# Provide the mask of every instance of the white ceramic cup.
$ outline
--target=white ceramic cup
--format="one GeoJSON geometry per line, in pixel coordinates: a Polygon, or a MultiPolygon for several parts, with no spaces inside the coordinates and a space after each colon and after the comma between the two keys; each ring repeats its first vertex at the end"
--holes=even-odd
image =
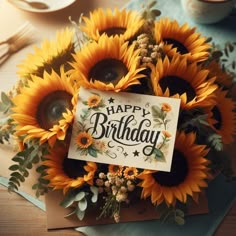
{"type": "Polygon", "coordinates": [[[181,0],[182,7],[186,15],[191,19],[197,23],[204,24],[208,24],[215,23],[229,16],[235,6],[236,0],[181,0]]]}

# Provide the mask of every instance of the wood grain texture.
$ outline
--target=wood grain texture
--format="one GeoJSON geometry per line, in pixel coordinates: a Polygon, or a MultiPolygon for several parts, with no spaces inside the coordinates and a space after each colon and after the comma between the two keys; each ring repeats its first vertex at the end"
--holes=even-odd
{"type": "MultiPolygon", "coordinates": [[[[26,236],[30,235],[51,236],[61,236],[65,235],[71,236],[75,235],[80,236],[84,235],[77,232],[73,229],[47,231],[46,218],[46,213],[35,206],[17,194],[13,193],[9,194],[6,188],[0,185],[0,236],[26,236]]],[[[234,204],[232,208],[222,222],[216,232],[215,236],[236,236],[236,204],[234,204]]]]}

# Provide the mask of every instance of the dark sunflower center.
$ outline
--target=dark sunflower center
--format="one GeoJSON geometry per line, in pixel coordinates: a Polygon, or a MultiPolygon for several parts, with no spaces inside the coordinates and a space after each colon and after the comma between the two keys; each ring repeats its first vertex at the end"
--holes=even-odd
{"type": "Polygon", "coordinates": [[[91,104],[96,104],[98,100],[96,99],[92,99],[91,102],[91,104]]]}
{"type": "Polygon", "coordinates": [[[181,43],[178,41],[174,39],[168,38],[163,39],[164,42],[168,44],[172,44],[173,46],[173,48],[177,48],[177,52],[181,53],[179,54],[184,54],[189,53],[188,49],[181,43]]]}
{"type": "MultiPolygon", "coordinates": [[[[38,67],[36,71],[35,70],[33,74],[34,74],[42,78],[43,78],[44,71],[46,71],[49,73],[51,73],[52,69],[52,67],[54,71],[59,74],[62,63],[60,62],[67,62],[65,63],[64,63],[65,69],[66,71],[72,68],[68,62],[73,60],[74,46],[75,45],[71,44],[61,52],[59,56],[54,57],[48,61],[45,62],[42,66],[38,67]]],[[[30,76],[29,74],[29,78],[31,78],[30,76]]]]}
{"type": "Polygon", "coordinates": [[[113,166],[113,170],[115,173],[119,171],[119,167],[117,166],[113,166]]]}
{"type": "Polygon", "coordinates": [[[168,88],[169,88],[170,94],[171,96],[176,94],[180,94],[186,93],[187,95],[187,102],[188,102],[194,99],[196,95],[194,88],[193,88],[189,82],[179,77],[175,76],[166,76],[162,78],[159,83],[162,89],[162,91],[164,91],[168,88]]]}
{"type": "Polygon", "coordinates": [[[76,179],[78,177],[83,177],[87,172],[84,170],[83,166],[87,164],[83,161],[74,160],[74,159],[65,158],[63,162],[63,170],[66,175],[71,178],[76,179]]]}
{"type": "Polygon", "coordinates": [[[222,118],[220,110],[216,107],[218,106],[215,106],[212,110],[213,115],[214,119],[218,121],[215,125],[214,123],[214,127],[218,130],[220,130],[222,125],[222,118]]]}
{"type": "Polygon", "coordinates": [[[40,127],[46,130],[48,130],[51,128],[60,121],[62,117],[62,113],[64,113],[67,109],[72,110],[72,106],[73,107],[71,103],[72,95],[65,91],[61,91],[59,90],[51,93],[44,97],[42,101],[40,103],[37,108],[36,117],[38,123],[40,127]]]}
{"type": "Polygon", "coordinates": [[[165,186],[171,187],[172,186],[177,186],[183,182],[184,182],[185,179],[188,173],[188,164],[185,158],[181,152],[177,150],[174,150],[173,159],[172,161],[171,172],[164,172],[160,171],[152,174],[154,178],[160,185],[165,186]]]}
{"type": "Polygon", "coordinates": [[[94,65],[90,71],[89,75],[89,79],[90,77],[92,81],[98,80],[102,82],[107,84],[112,83],[115,85],[120,81],[120,79],[128,73],[128,71],[125,65],[119,60],[109,58],[111,59],[105,59],[101,61],[94,65]]]}
{"type": "Polygon", "coordinates": [[[124,34],[124,33],[126,30],[126,28],[122,27],[111,27],[113,28],[109,28],[99,31],[100,35],[104,33],[105,33],[109,36],[120,35],[124,34]]]}
{"type": "Polygon", "coordinates": [[[128,171],[128,176],[130,176],[134,175],[134,172],[131,170],[128,171]]]}
{"type": "Polygon", "coordinates": [[[86,145],[88,142],[88,138],[86,137],[82,137],[80,140],[80,141],[82,145],[86,145]]]}

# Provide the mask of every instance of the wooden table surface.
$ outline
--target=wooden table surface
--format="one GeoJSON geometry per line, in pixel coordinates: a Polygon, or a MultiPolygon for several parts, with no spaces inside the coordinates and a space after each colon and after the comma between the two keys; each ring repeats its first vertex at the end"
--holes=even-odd
{"type": "MultiPolygon", "coordinates": [[[[15,193],[9,194],[6,188],[0,185],[0,236],[9,236],[36,235],[44,236],[48,235],[54,236],[69,235],[83,235],[72,229],[51,231],[49,233],[47,230],[46,219],[46,213],[35,206],[31,203],[15,193]]],[[[215,236],[236,236],[236,203],[234,203],[233,207],[228,213],[215,234],[215,236]]],[[[30,14],[19,13],[17,9],[11,9],[7,4],[3,6],[9,8],[9,9],[15,17],[19,17],[14,21],[8,21],[9,25],[6,24],[7,17],[9,17],[7,13],[1,12],[0,19],[0,28],[5,26],[5,34],[15,24],[20,24],[20,20],[25,19],[25,16],[30,17],[33,22],[42,30],[44,29],[39,21],[39,18],[34,18],[34,16],[30,14]]],[[[26,53],[28,49],[24,49],[26,50],[17,56],[12,57],[2,70],[1,77],[9,75],[14,75],[15,71],[9,70],[9,68],[13,68],[14,65],[19,62],[20,57],[25,58],[24,54],[26,53]]],[[[107,6],[121,6],[129,0],[98,0],[99,4],[107,4],[107,6]]],[[[10,88],[12,84],[1,82],[1,87],[3,86],[4,89],[10,88]]],[[[4,168],[4,164],[1,160],[0,167],[2,171],[4,168]]],[[[7,158],[1,152],[0,158],[7,158]]],[[[89,0],[91,4],[91,2],[96,3],[96,0],[89,0]]],[[[45,28],[45,33],[50,32],[50,27],[47,32],[45,28]]],[[[4,11],[8,9],[5,7],[4,11]]]]}
{"type": "MultiPolygon", "coordinates": [[[[47,231],[46,218],[46,213],[34,205],[17,194],[13,193],[9,194],[6,188],[0,185],[0,236],[25,236],[29,235],[52,236],[68,236],[74,236],[72,235],[83,236],[79,233],[72,229],[47,231]]],[[[224,219],[217,230],[215,236],[236,236],[236,205],[235,203],[224,219]]]]}

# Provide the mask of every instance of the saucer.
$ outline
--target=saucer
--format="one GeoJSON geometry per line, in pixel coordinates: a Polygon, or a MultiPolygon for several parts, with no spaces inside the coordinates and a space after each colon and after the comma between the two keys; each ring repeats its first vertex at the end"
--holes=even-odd
{"type": "Polygon", "coordinates": [[[24,2],[19,0],[8,0],[9,3],[13,5],[19,9],[24,10],[29,12],[42,13],[46,13],[58,11],[63,9],[67,7],[76,1],[77,0],[29,0],[29,2],[32,1],[37,1],[46,3],[49,7],[49,9],[44,9],[46,10],[32,8],[31,6],[24,2]]]}

